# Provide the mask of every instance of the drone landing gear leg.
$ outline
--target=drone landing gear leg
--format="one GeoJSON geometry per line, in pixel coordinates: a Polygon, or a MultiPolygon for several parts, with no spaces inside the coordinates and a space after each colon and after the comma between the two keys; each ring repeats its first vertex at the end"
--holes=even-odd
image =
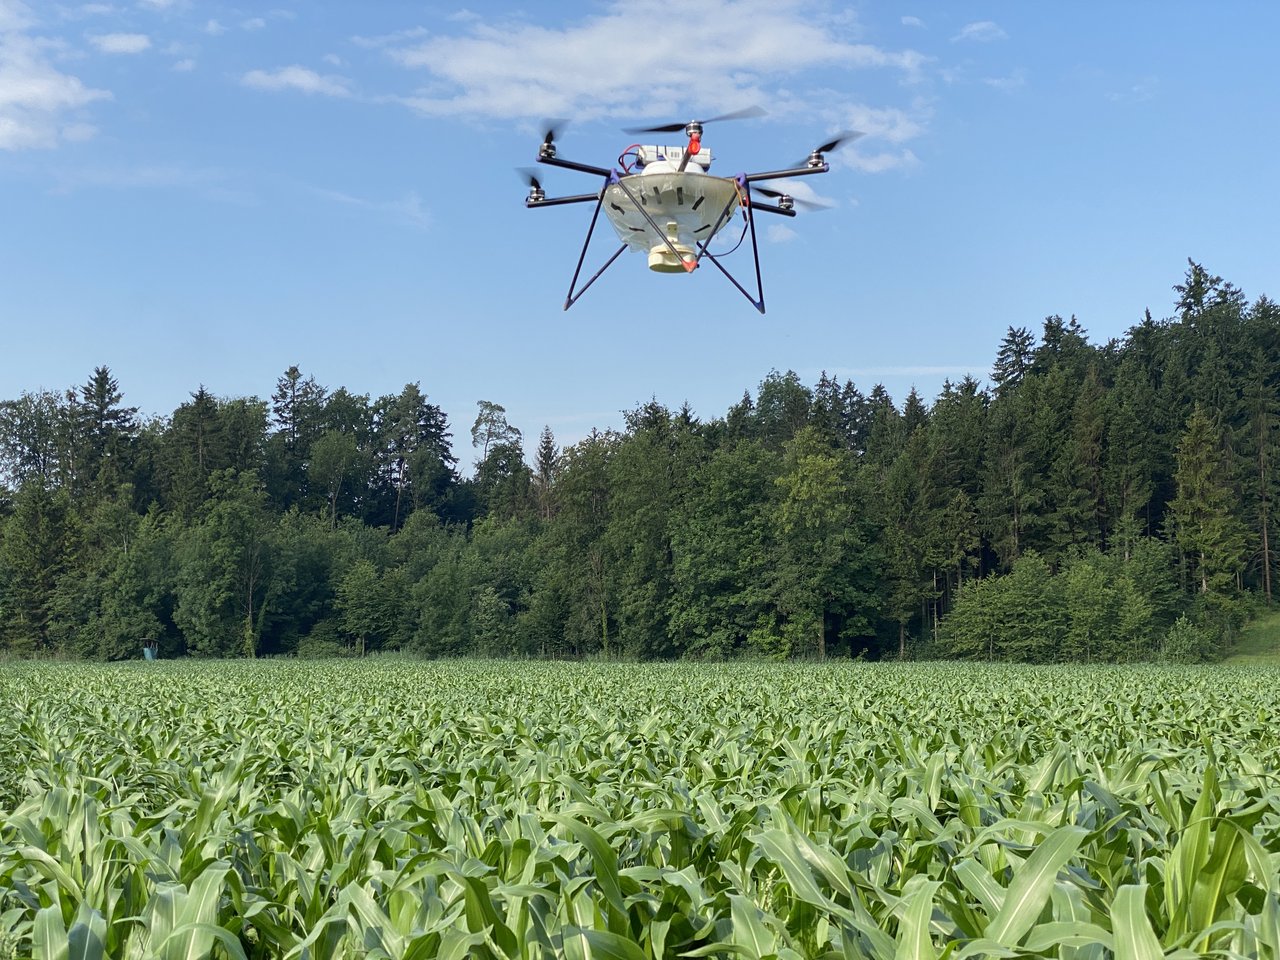
{"type": "MultiPolygon", "coordinates": [[[[704,257],[708,258],[761,314],[765,313],[761,276],[753,215],[747,207],[746,211],[751,234],[757,291],[757,296],[754,300],[747,291],[717,259],[707,251],[708,241],[697,241],[698,253],[695,259],[691,261],[684,260],[672,242],[639,200],[627,187],[625,183],[619,182],[618,185],[650,225],[658,236],[663,237],[666,246],[676,258],[683,261],[688,271],[692,272],[704,257]]],[[[709,235],[714,236],[731,216],[735,204],[731,202],[722,210],[709,235]]],[[[740,181],[740,185],[745,192],[745,181],[740,181]]]]}
{"type": "Polygon", "coordinates": [[[603,188],[598,199],[571,282],[569,290],[563,309],[567,311],[616,260],[626,249],[626,244],[621,245],[596,273],[579,289],[575,291],[598,219],[604,199],[604,192],[603,188]]]}
{"type": "MultiPolygon", "coordinates": [[[[754,299],[736,278],[720,263],[719,259],[707,250],[710,240],[698,242],[698,262],[704,257],[709,260],[756,309],[761,315],[765,313],[762,278],[760,267],[754,214],[749,205],[744,207],[750,231],[757,292],[754,299]]],[[[712,237],[718,232],[732,210],[731,203],[721,214],[711,232],[712,237]]]]}

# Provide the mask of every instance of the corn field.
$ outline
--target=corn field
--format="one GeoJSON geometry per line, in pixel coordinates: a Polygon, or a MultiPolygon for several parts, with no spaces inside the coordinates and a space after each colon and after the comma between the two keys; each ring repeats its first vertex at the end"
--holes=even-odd
{"type": "Polygon", "coordinates": [[[972,665],[660,665],[378,661],[351,662],[201,662],[109,665],[11,664],[0,666],[0,956],[51,958],[661,958],[942,958],[1046,956],[1086,960],[1208,956],[1280,958],[1280,673],[1270,669],[988,667],[972,665]]]}

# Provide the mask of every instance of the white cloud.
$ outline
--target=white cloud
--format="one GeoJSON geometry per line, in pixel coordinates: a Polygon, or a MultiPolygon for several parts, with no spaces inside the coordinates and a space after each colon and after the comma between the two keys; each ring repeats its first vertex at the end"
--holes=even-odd
{"type": "Polygon", "coordinates": [[[61,72],[50,61],[47,52],[54,45],[24,32],[31,24],[26,6],[13,0],[0,0],[0,150],[52,148],[60,142],[84,139],[92,133],[91,125],[67,116],[98,100],[111,99],[108,91],[88,88],[77,77],[61,72]]]}
{"type": "Polygon", "coordinates": [[[144,34],[128,33],[111,33],[113,34],[95,35],[88,37],[91,44],[101,52],[109,54],[135,54],[140,53],[150,48],[151,42],[150,37],[144,34]]]}
{"type": "Polygon", "coordinates": [[[333,53],[327,53],[322,56],[322,60],[329,65],[337,67],[342,67],[346,65],[342,57],[333,53]]]}
{"type": "Polygon", "coordinates": [[[29,9],[19,0],[0,0],[0,34],[11,33],[25,30],[33,24],[29,9]]]}
{"type": "Polygon", "coordinates": [[[212,36],[217,36],[225,33],[227,28],[220,23],[217,19],[209,19],[203,27],[204,32],[212,36]]]}
{"type": "Polygon", "coordinates": [[[995,23],[991,21],[979,21],[966,24],[956,35],[951,38],[952,42],[970,41],[975,42],[990,42],[1007,38],[1007,33],[995,23]]]}
{"type": "Polygon", "coordinates": [[[766,234],[768,241],[775,243],[783,243],[790,242],[798,238],[799,234],[790,227],[784,224],[771,224],[767,229],[766,234]]]}
{"type": "Polygon", "coordinates": [[[900,108],[880,108],[859,104],[849,104],[842,108],[839,119],[840,126],[861,132],[869,138],[886,140],[891,143],[899,144],[920,136],[924,131],[924,108],[917,108],[917,117],[900,108]]]}
{"type": "Polygon", "coordinates": [[[415,44],[375,37],[365,44],[386,47],[391,58],[405,66],[429,71],[432,83],[402,101],[428,115],[465,115],[507,118],[570,115],[586,118],[619,113],[642,116],[664,115],[689,104],[691,90],[711,112],[739,107],[760,96],[760,85],[769,77],[785,77],[808,67],[891,68],[913,74],[927,59],[915,51],[892,51],[844,39],[840,29],[827,23],[809,0],[709,0],[681,8],[675,30],[669,0],[615,0],[601,13],[559,30],[523,22],[471,22],[460,35],[429,35],[415,44]]]}
{"type": "Polygon", "coordinates": [[[178,72],[190,72],[194,70],[196,66],[196,61],[191,58],[184,58],[173,63],[171,70],[178,72]]]}
{"type": "Polygon", "coordinates": [[[321,75],[309,69],[296,65],[292,65],[271,71],[257,70],[250,71],[243,76],[241,82],[246,86],[257,89],[274,91],[287,90],[295,90],[310,94],[318,94],[337,97],[346,97],[351,95],[348,87],[349,81],[343,77],[331,75],[321,75]]]}
{"type": "Polygon", "coordinates": [[[919,160],[911,150],[904,149],[897,151],[883,151],[876,153],[865,153],[858,151],[847,151],[841,155],[841,163],[850,165],[861,172],[873,174],[893,170],[918,166],[919,160]]]}
{"type": "Polygon", "coordinates": [[[140,6],[155,10],[165,10],[175,5],[176,0],[139,0],[140,6]]]}
{"type": "Polygon", "coordinates": [[[254,31],[259,30],[265,27],[266,21],[260,17],[253,17],[242,21],[240,24],[241,28],[247,31],[254,31]]]}
{"type": "Polygon", "coordinates": [[[917,17],[908,15],[901,18],[902,25],[909,27],[921,28],[925,26],[924,21],[917,17]]]}

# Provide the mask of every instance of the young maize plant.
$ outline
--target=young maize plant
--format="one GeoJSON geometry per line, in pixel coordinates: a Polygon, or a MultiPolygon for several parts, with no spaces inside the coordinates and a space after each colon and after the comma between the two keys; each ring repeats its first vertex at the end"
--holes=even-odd
{"type": "Polygon", "coordinates": [[[1060,957],[1069,960],[1280,956],[1280,673],[1262,668],[1045,668],[962,665],[722,665],[524,664],[373,659],[357,662],[196,662],[105,665],[3,664],[0,681],[0,958],[603,958],[874,958],[1060,957]]]}

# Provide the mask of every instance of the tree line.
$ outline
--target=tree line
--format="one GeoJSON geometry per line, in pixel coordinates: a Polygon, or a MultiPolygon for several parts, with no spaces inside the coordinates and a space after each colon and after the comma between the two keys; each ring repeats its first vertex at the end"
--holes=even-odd
{"type": "Polygon", "coordinates": [[[447,417],[415,383],[380,398],[327,388],[290,366],[269,397],[217,398],[201,385],[170,416],[141,417],[106,366],[67,392],[32,391],[0,404],[0,653],[108,658],[138,657],[143,641],[156,641],[163,656],[320,655],[399,649],[427,655],[685,657],[944,656],[1041,661],[1209,659],[1223,652],[1250,611],[1272,600],[1276,430],[1280,415],[1280,311],[1190,262],[1169,319],[1145,317],[1121,338],[1095,345],[1075,318],[1046,317],[1040,331],[1009,327],[985,385],[971,377],[946,384],[930,404],[913,390],[899,406],[879,384],[867,391],[823,374],[814,386],[775,370],[722,416],[706,420],[652,401],[624,413],[624,425],[560,449],[549,428],[530,446],[497,402],[481,401],[470,433],[477,460],[470,477],[459,470],[447,417]]]}

